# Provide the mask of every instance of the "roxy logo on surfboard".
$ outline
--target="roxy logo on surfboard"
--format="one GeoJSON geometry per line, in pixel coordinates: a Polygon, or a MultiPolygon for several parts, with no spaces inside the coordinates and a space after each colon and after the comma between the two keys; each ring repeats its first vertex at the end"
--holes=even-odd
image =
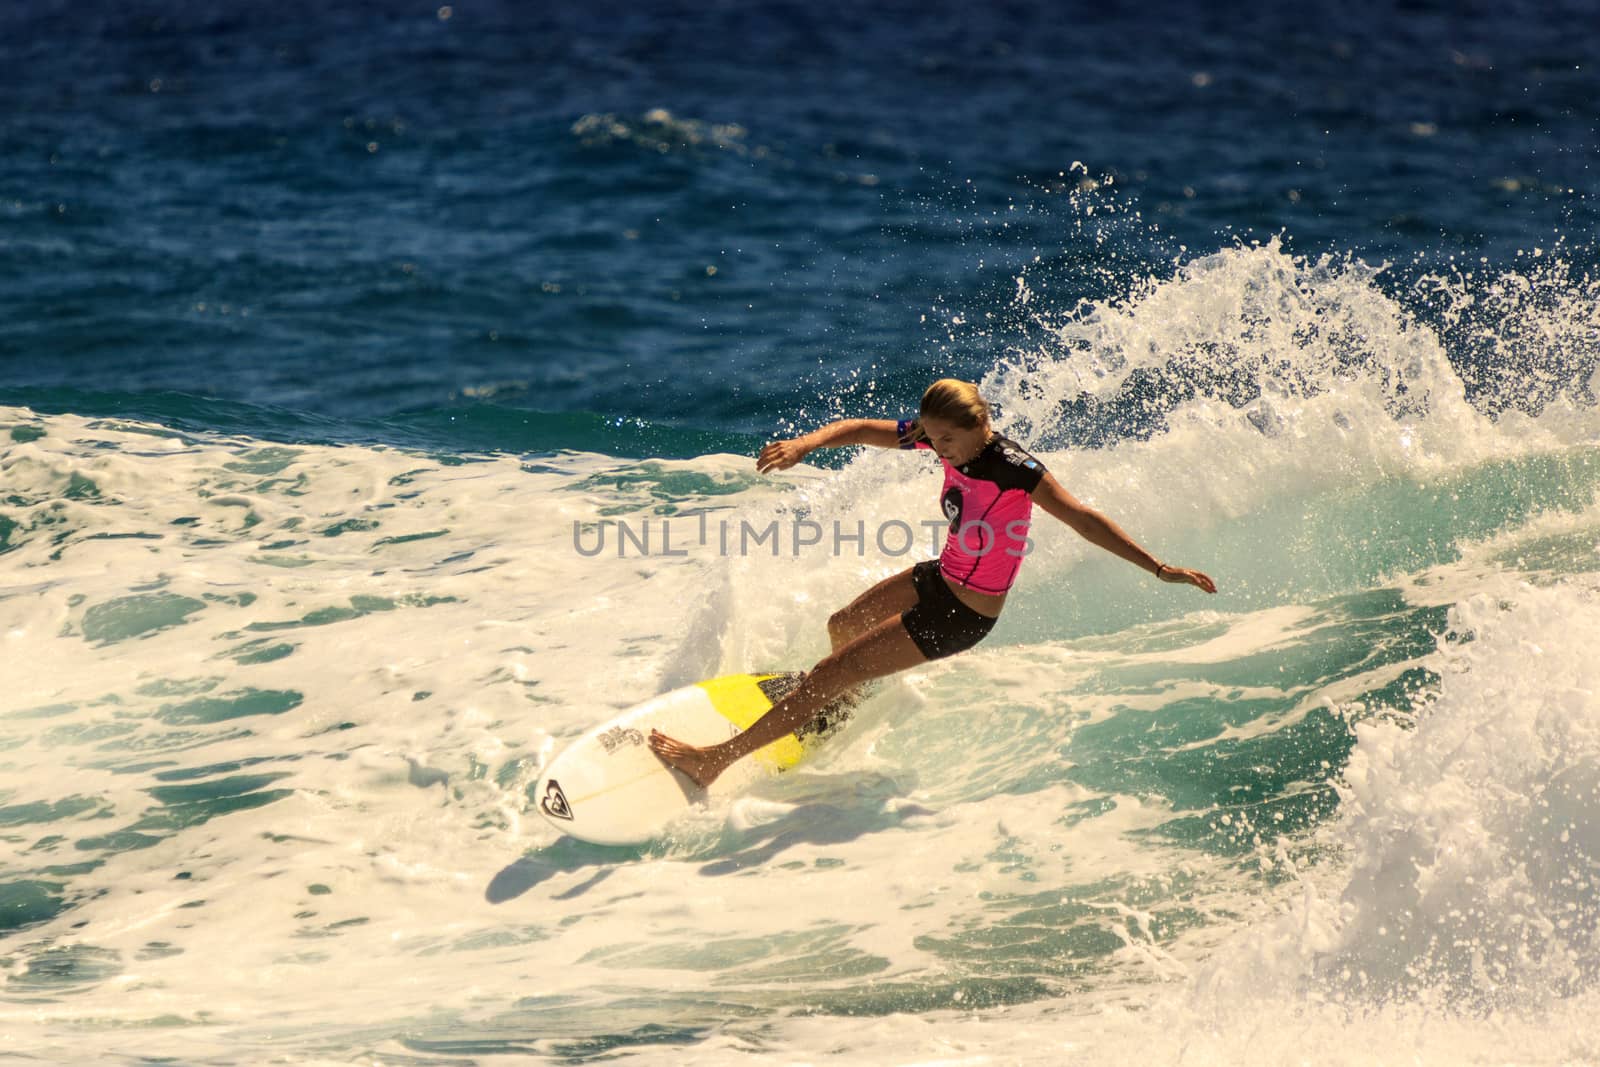
{"type": "Polygon", "coordinates": [[[571,821],[574,817],[568,801],[558,783],[552,779],[547,784],[546,790],[540,805],[542,810],[546,815],[556,818],[571,821]]]}

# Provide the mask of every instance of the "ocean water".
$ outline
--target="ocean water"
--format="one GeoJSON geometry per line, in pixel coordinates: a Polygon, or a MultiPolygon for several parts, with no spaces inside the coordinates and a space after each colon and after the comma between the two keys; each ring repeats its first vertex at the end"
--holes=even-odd
{"type": "Polygon", "coordinates": [[[1590,4],[1406,5],[1218,13],[1183,7],[651,3],[554,10],[468,0],[450,5],[39,3],[0,10],[0,450],[0,1051],[34,1063],[1600,1064],[1600,284],[1596,251],[1596,12],[1590,4]],[[810,761],[631,850],[581,845],[547,828],[527,792],[560,746],[627,705],[714,673],[808,666],[827,650],[827,614],[929,551],[893,531],[940,517],[926,456],[845,449],[774,476],[753,470],[760,443],[840,416],[899,417],[942,375],[980,381],[1004,430],[1162,558],[1211,572],[1218,596],[1157,584],[1039,514],[1031,553],[996,631],[974,651],[891,678],[810,761]]]}

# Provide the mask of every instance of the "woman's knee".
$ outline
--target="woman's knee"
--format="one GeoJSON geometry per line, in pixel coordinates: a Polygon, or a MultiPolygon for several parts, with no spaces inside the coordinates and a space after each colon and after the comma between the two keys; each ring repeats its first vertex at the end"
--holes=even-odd
{"type": "Polygon", "coordinates": [[[828,632],[834,648],[838,648],[858,635],[860,628],[856,621],[857,615],[847,607],[834,612],[828,619],[827,624],[828,632]]]}

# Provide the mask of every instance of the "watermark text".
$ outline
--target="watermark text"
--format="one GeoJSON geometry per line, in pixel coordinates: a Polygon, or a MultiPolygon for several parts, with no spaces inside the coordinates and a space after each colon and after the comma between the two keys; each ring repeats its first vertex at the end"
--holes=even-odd
{"type": "Polygon", "coordinates": [[[1029,520],[1015,518],[998,531],[984,520],[970,520],[957,526],[944,520],[925,520],[915,525],[895,518],[869,527],[865,520],[834,520],[827,525],[808,518],[770,519],[760,524],[744,518],[711,520],[705,511],[688,515],[655,519],[605,519],[595,523],[572,522],[573,550],[588,558],[613,553],[617,558],[684,557],[699,549],[725,556],[784,555],[823,554],[864,558],[870,546],[881,556],[901,557],[926,544],[930,555],[938,555],[946,541],[954,537],[967,554],[980,557],[997,550],[1017,559],[1033,551],[1033,542],[1028,536],[1029,520]]]}

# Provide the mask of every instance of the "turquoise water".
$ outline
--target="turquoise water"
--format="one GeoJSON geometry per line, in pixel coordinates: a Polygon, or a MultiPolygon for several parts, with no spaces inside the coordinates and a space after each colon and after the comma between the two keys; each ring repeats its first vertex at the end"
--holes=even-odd
{"type": "Polygon", "coordinates": [[[1594,1063],[1600,838],[1600,520],[1588,21],[1583,7],[1304,15],[1032,9],[880,18],[817,4],[530,13],[507,4],[417,10],[334,4],[286,21],[277,9],[43,8],[0,14],[0,54],[34,75],[0,89],[0,616],[0,1003],[5,1051],[26,1063],[1594,1063]],[[1160,557],[1214,574],[1218,596],[1157,584],[1044,517],[1003,619],[978,649],[891,679],[810,762],[631,850],[582,845],[548,829],[527,793],[561,746],[633,702],[716,673],[807,666],[826,651],[826,616],[925,551],[890,552],[872,532],[938,518],[936,472],[915,455],[844,449],[772,477],[753,470],[762,441],[839,416],[898,417],[941,374],[980,380],[1003,428],[1160,557]],[[783,535],[746,552],[697,533],[743,524],[783,535]],[[798,545],[797,522],[867,537],[798,545]]]}

